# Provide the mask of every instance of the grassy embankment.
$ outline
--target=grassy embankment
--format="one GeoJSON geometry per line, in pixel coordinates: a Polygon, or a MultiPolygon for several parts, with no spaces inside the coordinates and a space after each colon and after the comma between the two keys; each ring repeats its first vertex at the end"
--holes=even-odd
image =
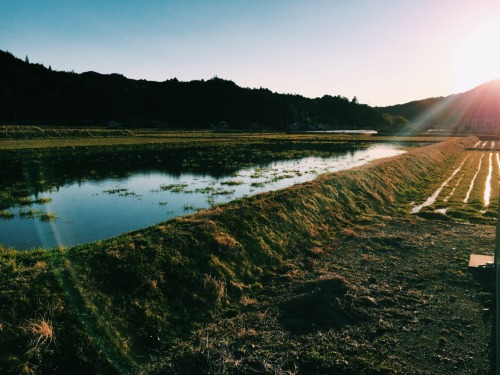
{"type": "Polygon", "coordinates": [[[22,252],[1,250],[1,270],[0,353],[0,368],[11,372],[68,373],[91,373],[134,372],[154,367],[166,353],[200,323],[210,321],[221,314],[237,314],[240,304],[247,301],[292,260],[317,256],[319,243],[324,239],[338,237],[349,224],[363,216],[407,214],[410,201],[422,199],[463,152],[463,147],[475,143],[473,139],[451,141],[419,149],[391,159],[376,162],[354,170],[323,176],[312,182],[281,191],[255,196],[109,240],[72,248],[48,251],[22,252]]]}

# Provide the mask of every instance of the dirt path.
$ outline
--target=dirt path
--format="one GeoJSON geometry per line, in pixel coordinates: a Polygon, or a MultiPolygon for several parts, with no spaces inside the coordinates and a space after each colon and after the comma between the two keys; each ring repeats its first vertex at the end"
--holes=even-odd
{"type": "Polygon", "coordinates": [[[493,324],[494,317],[493,280],[486,274],[473,274],[466,269],[469,253],[492,253],[494,245],[494,227],[412,219],[379,218],[347,229],[333,239],[312,245],[309,258],[300,263],[291,264],[254,298],[242,299],[242,311],[236,315],[232,313],[198,332],[195,340],[178,348],[175,356],[162,359],[163,365],[156,370],[167,369],[182,373],[204,370],[216,373],[254,373],[417,374],[493,374],[494,357],[493,324]]]}

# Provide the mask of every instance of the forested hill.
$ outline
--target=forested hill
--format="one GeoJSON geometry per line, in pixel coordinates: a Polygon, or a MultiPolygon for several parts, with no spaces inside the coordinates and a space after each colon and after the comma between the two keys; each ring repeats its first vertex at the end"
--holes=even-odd
{"type": "Polygon", "coordinates": [[[376,109],[341,96],[328,96],[312,99],[296,95],[274,93],[266,89],[251,89],[238,87],[234,82],[217,78],[183,83],[174,78],[163,82],[130,79],[118,74],[80,73],[55,71],[40,64],[30,63],[17,58],[8,52],[0,51],[0,123],[11,124],[107,125],[111,121],[128,126],[155,126],[191,129],[203,129],[225,121],[231,129],[287,129],[292,123],[300,123],[302,128],[316,127],[320,124],[329,129],[364,129],[387,130],[396,129],[404,120],[384,115],[376,109]]]}
{"type": "Polygon", "coordinates": [[[445,97],[432,98],[386,107],[378,108],[382,112],[404,117],[412,123],[411,131],[423,131],[431,128],[446,130],[457,133],[472,133],[479,134],[483,133],[494,134],[500,133],[500,78],[486,83],[466,92],[445,97]]]}

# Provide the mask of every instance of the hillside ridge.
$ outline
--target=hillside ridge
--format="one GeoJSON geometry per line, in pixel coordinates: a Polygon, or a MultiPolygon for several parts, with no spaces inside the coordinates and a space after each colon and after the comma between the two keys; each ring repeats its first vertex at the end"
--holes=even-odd
{"type": "Polygon", "coordinates": [[[380,111],[396,116],[401,116],[410,121],[413,130],[427,130],[431,128],[439,128],[456,133],[463,133],[486,134],[497,133],[500,126],[500,78],[485,83],[465,92],[444,97],[436,97],[413,101],[407,103],[384,107],[377,107],[380,111]]]}
{"type": "Polygon", "coordinates": [[[274,93],[265,88],[253,89],[239,87],[234,82],[216,77],[206,80],[182,82],[174,78],[161,82],[129,79],[119,74],[102,74],[94,72],[79,73],[55,71],[40,64],[34,64],[17,58],[8,52],[0,51],[0,123],[8,124],[97,125],[108,125],[116,127],[149,127],[193,129],[221,128],[226,129],[279,130],[360,129],[389,130],[394,125],[390,118],[368,105],[358,103],[356,96],[350,100],[346,97],[326,95],[320,98],[311,99],[298,95],[274,93]]]}

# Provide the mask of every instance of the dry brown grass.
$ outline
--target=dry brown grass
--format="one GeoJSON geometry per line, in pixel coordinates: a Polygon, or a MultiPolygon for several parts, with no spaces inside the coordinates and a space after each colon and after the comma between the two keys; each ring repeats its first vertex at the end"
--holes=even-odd
{"type": "Polygon", "coordinates": [[[30,348],[28,352],[39,351],[45,346],[49,345],[55,341],[54,330],[51,321],[44,318],[39,319],[41,320],[33,321],[29,322],[23,329],[27,334],[31,336],[29,343],[30,348]]]}
{"type": "Polygon", "coordinates": [[[47,262],[43,261],[37,261],[33,266],[33,270],[35,274],[40,273],[47,271],[47,270],[49,266],[47,262]]]}
{"type": "Polygon", "coordinates": [[[378,262],[382,260],[381,259],[375,255],[371,253],[364,253],[361,255],[361,259],[364,261],[374,262],[378,262]]]}
{"type": "Polygon", "coordinates": [[[225,248],[233,248],[237,246],[238,242],[232,237],[226,234],[220,234],[216,236],[215,240],[220,247],[225,248]]]}
{"type": "Polygon", "coordinates": [[[257,299],[249,297],[245,295],[240,300],[240,301],[244,306],[257,305],[258,303],[257,299]]]}
{"type": "Polygon", "coordinates": [[[324,252],[323,248],[321,247],[316,246],[309,249],[310,254],[315,256],[319,256],[323,254],[324,252]]]}
{"type": "Polygon", "coordinates": [[[158,285],[158,280],[154,279],[149,281],[150,286],[154,289],[156,289],[158,285]]]}
{"type": "Polygon", "coordinates": [[[30,368],[26,363],[22,368],[21,371],[22,374],[25,375],[34,375],[35,373],[35,371],[30,368]]]}
{"type": "Polygon", "coordinates": [[[342,234],[344,237],[353,238],[359,237],[359,234],[352,228],[346,228],[342,230],[342,234]]]}
{"type": "Polygon", "coordinates": [[[228,297],[226,287],[226,281],[222,279],[218,279],[209,275],[205,275],[204,284],[206,291],[210,293],[213,297],[215,301],[216,306],[220,306],[228,303],[228,297]]]}

